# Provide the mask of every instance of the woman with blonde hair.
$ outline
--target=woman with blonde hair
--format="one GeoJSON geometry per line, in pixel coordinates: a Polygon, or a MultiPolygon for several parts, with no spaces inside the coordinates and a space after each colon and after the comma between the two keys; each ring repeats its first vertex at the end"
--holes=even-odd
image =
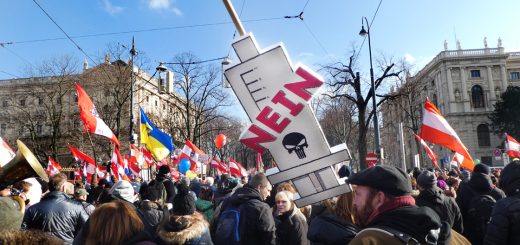
{"type": "Polygon", "coordinates": [[[294,194],[289,191],[280,191],[275,195],[276,210],[274,215],[276,227],[276,232],[277,244],[297,245],[306,244],[310,244],[307,235],[308,227],[305,216],[301,212],[296,206],[294,202],[294,194]]]}
{"type": "Polygon", "coordinates": [[[118,200],[106,203],[98,207],[90,217],[88,233],[85,244],[88,245],[101,245],[138,244],[154,244],[150,242],[150,235],[145,230],[144,225],[139,216],[135,208],[129,203],[124,201],[118,200]]]}

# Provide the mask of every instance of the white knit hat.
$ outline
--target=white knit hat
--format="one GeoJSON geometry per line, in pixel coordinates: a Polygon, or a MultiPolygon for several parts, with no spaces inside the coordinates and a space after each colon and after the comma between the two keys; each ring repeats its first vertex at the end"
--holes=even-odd
{"type": "Polygon", "coordinates": [[[125,180],[121,180],[121,181],[116,182],[112,187],[109,192],[109,194],[112,194],[117,197],[132,203],[136,200],[136,196],[134,192],[134,189],[130,182],[129,182],[125,180]]]}

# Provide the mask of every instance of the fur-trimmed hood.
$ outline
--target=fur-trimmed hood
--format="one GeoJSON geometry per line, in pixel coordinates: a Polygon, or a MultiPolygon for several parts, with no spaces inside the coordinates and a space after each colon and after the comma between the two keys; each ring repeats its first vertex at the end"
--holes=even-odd
{"type": "Polygon", "coordinates": [[[184,244],[190,241],[198,239],[202,237],[205,233],[209,232],[209,224],[200,213],[196,212],[191,215],[178,216],[176,215],[171,215],[169,219],[162,223],[158,228],[157,234],[160,239],[169,244],[184,244]]]}

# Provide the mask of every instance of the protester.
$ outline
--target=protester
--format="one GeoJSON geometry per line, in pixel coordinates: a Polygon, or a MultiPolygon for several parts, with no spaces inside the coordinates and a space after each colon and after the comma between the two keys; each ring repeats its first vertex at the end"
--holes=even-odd
{"type": "Polygon", "coordinates": [[[155,180],[152,180],[149,184],[150,187],[158,190],[160,194],[160,199],[170,210],[173,203],[173,199],[175,196],[177,191],[174,183],[170,177],[170,167],[166,165],[160,166],[155,180]],[[157,184],[162,183],[162,186],[157,184]]]}
{"type": "Polygon", "coordinates": [[[80,188],[80,189],[75,190],[74,194],[74,198],[81,203],[86,212],[89,216],[94,212],[95,208],[95,206],[87,202],[86,202],[88,194],[88,192],[84,189],[80,188]]]}
{"type": "Polygon", "coordinates": [[[349,192],[339,196],[335,205],[330,211],[325,214],[317,216],[313,219],[309,226],[308,237],[311,243],[311,244],[334,245],[340,245],[347,244],[356,236],[358,229],[354,224],[353,209],[353,192],[349,192]]]}
{"type": "Polygon", "coordinates": [[[88,232],[85,243],[87,245],[126,245],[139,244],[143,245],[148,244],[153,244],[151,235],[146,232],[144,225],[137,213],[130,203],[119,200],[103,204],[94,211],[90,218],[88,232]]]}
{"type": "Polygon", "coordinates": [[[276,204],[276,209],[274,214],[276,227],[276,238],[278,244],[297,245],[306,244],[310,244],[307,238],[308,226],[304,216],[294,203],[294,194],[289,191],[281,191],[276,194],[275,200],[276,204]]]}
{"type": "Polygon", "coordinates": [[[473,245],[481,245],[483,241],[486,230],[485,226],[491,216],[491,212],[493,203],[505,197],[505,193],[497,187],[493,186],[490,176],[490,168],[484,164],[477,164],[474,168],[473,172],[469,181],[460,185],[457,195],[456,201],[460,209],[462,214],[464,230],[463,234],[473,245]],[[487,199],[491,199],[487,202],[492,206],[486,208],[478,204],[485,201],[487,199]],[[486,213],[477,209],[481,207],[487,210],[486,213]],[[470,210],[476,210],[475,212],[470,212],[470,210]]]}
{"type": "Polygon", "coordinates": [[[257,173],[246,185],[241,188],[237,189],[233,195],[223,201],[222,206],[219,212],[215,211],[215,221],[214,230],[212,234],[213,242],[218,245],[223,244],[229,244],[233,238],[223,237],[219,231],[221,228],[225,230],[233,229],[235,227],[222,227],[219,215],[223,215],[228,209],[235,208],[239,210],[240,214],[240,218],[238,224],[238,231],[239,243],[244,245],[267,244],[276,244],[275,223],[269,206],[264,201],[270,194],[272,187],[267,178],[263,173],[257,173]]]}
{"type": "Polygon", "coordinates": [[[177,185],[178,191],[173,201],[173,206],[171,210],[171,214],[166,221],[159,226],[157,233],[157,244],[163,245],[164,244],[186,245],[190,244],[202,244],[211,245],[212,243],[209,231],[209,224],[199,212],[196,212],[195,199],[191,193],[190,195],[189,187],[184,184],[177,185]]]}
{"type": "Polygon", "coordinates": [[[141,201],[139,202],[139,206],[138,210],[142,217],[145,226],[153,227],[150,229],[155,233],[156,230],[161,221],[168,215],[168,210],[161,202],[158,191],[148,187],[150,186],[145,183],[141,185],[140,190],[141,201]]]}
{"type": "Polygon", "coordinates": [[[440,217],[442,224],[437,245],[447,244],[451,244],[451,229],[461,233],[463,232],[462,216],[458,206],[453,198],[447,197],[442,190],[437,187],[437,180],[435,174],[426,170],[421,173],[418,177],[417,183],[420,190],[420,193],[416,199],[416,204],[419,206],[425,206],[434,210],[440,217]]]}
{"type": "Polygon", "coordinates": [[[489,223],[483,244],[497,245],[514,244],[520,244],[520,165],[520,161],[517,160],[510,163],[501,171],[499,183],[500,187],[505,191],[507,197],[498,201],[493,209],[491,221],[489,223]]]}
{"type": "Polygon", "coordinates": [[[227,174],[222,174],[217,185],[217,190],[214,192],[213,201],[215,207],[219,207],[222,201],[231,196],[232,194],[233,189],[236,185],[236,183],[235,182],[231,182],[231,177],[227,174]]]}
{"type": "Polygon", "coordinates": [[[22,226],[23,229],[35,229],[47,232],[65,241],[65,243],[70,244],[88,218],[88,214],[84,210],[82,205],[77,201],[70,199],[66,194],[62,192],[63,186],[67,179],[66,175],[60,173],[51,177],[49,184],[49,193],[38,203],[30,207],[25,213],[22,226]]]}
{"type": "Polygon", "coordinates": [[[204,186],[201,190],[199,198],[198,197],[195,203],[196,203],[196,207],[197,211],[203,214],[205,218],[208,222],[212,222],[213,218],[214,210],[215,209],[211,200],[212,198],[213,193],[209,188],[205,187],[204,186]]]}
{"type": "Polygon", "coordinates": [[[97,204],[99,198],[105,188],[110,188],[109,182],[105,179],[101,179],[95,187],[91,189],[87,199],[87,202],[94,204],[97,204]]]}
{"type": "Polygon", "coordinates": [[[422,244],[436,244],[441,224],[439,216],[434,211],[429,208],[415,206],[415,201],[410,194],[412,190],[409,177],[405,172],[400,169],[389,166],[375,166],[352,175],[347,181],[351,184],[356,185],[354,200],[354,211],[356,223],[363,229],[357,235],[349,244],[407,244],[409,241],[414,240],[422,244]]]}
{"type": "Polygon", "coordinates": [[[11,189],[1,184],[0,185],[0,229],[18,229],[21,227],[24,215],[25,205],[23,198],[16,196],[11,196],[11,189]]]}

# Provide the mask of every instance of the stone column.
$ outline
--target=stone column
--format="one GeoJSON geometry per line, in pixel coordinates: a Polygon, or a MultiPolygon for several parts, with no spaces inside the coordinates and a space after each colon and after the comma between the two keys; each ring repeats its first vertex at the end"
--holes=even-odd
{"type": "Polygon", "coordinates": [[[445,72],[446,76],[447,83],[448,89],[448,94],[449,112],[451,113],[456,112],[456,104],[453,86],[452,75],[451,68],[447,67],[449,68],[444,67],[443,71],[445,72]]]}
{"type": "Polygon", "coordinates": [[[487,104],[491,105],[495,103],[494,102],[496,99],[495,90],[495,86],[492,74],[492,70],[491,66],[487,66],[486,68],[487,68],[488,79],[490,95],[490,103],[487,104]]]}
{"type": "Polygon", "coordinates": [[[466,82],[466,76],[465,67],[460,67],[460,75],[462,86],[461,85],[462,92],[461,90],[462,95],[462,99],[464,106],[464,112],[469,112],[470,110],[470,105],[468,92],[466,82]]]}
{"type": "Polygon", "coordinates": [[[507,76],[507,72],[505,66],[506,65],[500,65],[501,73],[501,81],[502,85],[501,89],[502,93],[506,91],[508,85],[507,76]]]}

